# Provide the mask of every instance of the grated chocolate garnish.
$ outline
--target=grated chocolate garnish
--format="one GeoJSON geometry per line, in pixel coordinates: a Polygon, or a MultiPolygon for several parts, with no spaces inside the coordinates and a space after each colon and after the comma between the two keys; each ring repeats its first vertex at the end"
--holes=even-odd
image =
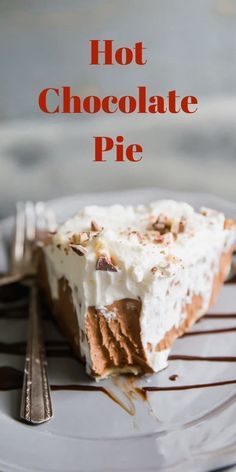
{"type": "Polygon", "coordinates": [[[93,231],[97,231],[97,232],[101,230],[101,228],[99,226],[96,221],[92,220],[91,223],[91,230],[93,231]]]}
{"type": "Polygon", "coordinates": [[[101,256],[97,259],[96,266],[96,270],[106,271],[117,272],[118,272],[118,270],[116,266],[112,263],[112,261],[105,256],[101,256]]]}
{"type": "Polygon", "coordinates": [[[72,244],[69,245],[72,250],[78,255],[81,256],[83,256],[87,253],[87,249],[84,247],[80,245],[72,244]]]}

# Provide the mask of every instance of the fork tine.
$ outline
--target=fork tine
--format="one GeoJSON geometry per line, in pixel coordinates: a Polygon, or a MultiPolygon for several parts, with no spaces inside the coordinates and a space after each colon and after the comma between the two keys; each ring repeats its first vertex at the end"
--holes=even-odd
{"type": "Polygon", "coordinates": [[[45,205],[44,203],[40,201],[41,202],[37,202],[35,206],[36,218],[37,237],[37,238],[41,239],[41,235],[45,232],[47,228],[46,226],[45,209],[45,205]]]}
{"type": "Polygon", "coordinates": [[[35,274],[35,262],[36,253],[34,249],[35,243],[42,241],[47,231],[54,232],[57,228],[56,220],[54,212],[50,209],[45,207],[44,202],[39,202],[35,204],[31,201],[24,203],[19,201],[16,206],[15,228],[13,242],[11,250],[11,266],[10,275],[1,279],[0,286],[9,283],[14,280],[19,280],[27,275],[31,275],[35,274]]]}
{"type": "Polygon", "coordinates": [[[27,272],[32,273],[34,272],[33,267],[33,242],[35,241],[36,233],[36,224],[35,209],[34,205],[31,201],[27,201],[25,205],[25,239],[23,259],[24,264],[24,268],[27,272]]]}
{"type": "Polygon", "coordinates": [[[36,227],[35,210],[33,202],[29,201],[25,203],[26,228],[26,237],[27,241],[33,242],[35,240],[36,234],[36,227]]]}
{"type": "Polygon", "coordinates": [[[37,235],[37,239],[40,240],[44,237],[46,232],[53,232],[56,230],[57,226],[55,215],[53,211],[49,208],[47,208],[45,204],[42,202],[38,202],[35,207],[36,213],[36,221],[37,235]]]}
{"type": "Polygon", "coordinates": [[[19,269],[19,267],[23,260],[24,251],[25,231],[25,219],[24,204],[21,202],[17,202],[16,207],[15,227],[12,247],[11,254],[11,271],[14,275],[19,269]]]}

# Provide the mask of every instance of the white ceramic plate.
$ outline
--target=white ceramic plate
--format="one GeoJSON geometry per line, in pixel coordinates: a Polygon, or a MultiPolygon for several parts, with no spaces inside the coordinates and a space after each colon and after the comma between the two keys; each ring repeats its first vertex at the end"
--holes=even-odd
{"type": "MultiPolygon", "coordinates": [[[[236,463],[236,363],[228,360],[208,361],[178,359],[169,361],[169,367],[161,373],[132,382],[124,378],[98,383],[118,398],[122,406],[100,391],[52,391],[52,398],[54,413],[53,421],[34,428],[18,421],[20,390],[0,391],[0,470],[4,471],[111,472],[133,471],[137,472],[162,471],[208,471],[236,463]],[[134,387],[175,387],[223,382],[231,380],[235,383],[211,387],[149,392],[145,401],[135,392],[134,387]],[[174,381],[168,377],[176,374],[178,378],[174,381]]],[[[223,210],[227,215],[236,218],[236,205],[208,195],[198,194],[181,194],[153,189],[144,189],[117,193],[80,195],[50,202],[61,221],[86,204],[139,203],[166,197],[186,201],[198,208],[203,205],[223,210]]],[[[176,341],[172,354],[194,356],[236,357],[236,330],[187,336],[176,341]]],[[[74,358],[50,356],[48,360],[51,385],[80,384],[94,386],[98,385],[87,378],[80,365],[74,358]]],[[[26,339],[27,319],[17,318],[6,319],[0,316],[0,342],[18,342],[26,339]]],[[[228,284],[223,287],[219,300],[212,313],[236,314],[236,285],[228,284]]],[[[222,318],[203,318],[191,331],[219,330],[236,326],[236,317],[222,318]]],[[[9,366],[22,371],[24,362],[24,356],[0,353],[0,384],[3,378],[2,366],[9,366]]],[[[3,245],[10,232],[12,220],[8,219],[0,224],[2,263],[4,269],[4,258],[3,245]]],[[[50,320],[45,322],[46,339],[64,341],[50,320]]]]}

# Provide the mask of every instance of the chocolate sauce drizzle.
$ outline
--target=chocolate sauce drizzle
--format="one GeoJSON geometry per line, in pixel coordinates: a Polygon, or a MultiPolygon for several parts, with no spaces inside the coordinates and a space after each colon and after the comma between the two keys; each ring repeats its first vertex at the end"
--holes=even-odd
{"type": "Polygon", "coordinates": [[[183,390],[200,389],[202,388],[215,387],[233,384],[236,384],[236,379],[232,379],[234,380],[228,380],[217,382],[210,383],[196,384],[187,385],[175,386],[153,387],[155,386],[142,387],[142,390],[146,392],[164,391],[183,390]]]}
{"type": "Polygon", "coordinates": [[[202,356],[182,355],[170,355],[168,358],[169,361],[174,361],[178,360],[185,361],[197,361],[216,362],[236,362],[236,356],[202,356]]]}
{"type": "Polygon", "coordinates": [[[223,283],[226,284],[236,284],[236,273],[231,276],[233,277],[231,277],[223,283]]]}
{"type": "Polygon", "coordinates": [[[23,372],[19,370],[9,366],[4,366],[0,367],[0,391],[8,391],[17,389],[22,388],[23,378],[23,372]]]}
{"type": "MultiPolygon", "coordinates": [[[[173,386],[165,386],[161,387],[155,386],[150,386],[139,388],[136,387],[135,390],[142,398],[145,398],[147,392],[165,391],[184,390],[196,389],[221,386],[233,384],[236,384],[236,379],[231,379],[233,380],[228,380],[217,382],[198,384],[189,385],[173,386]]],[[[17,369],[10,367],[5,366],[0,368],[0,391],[5,391],[19,389],[22,387],[23,377],[23,372],[17,369]]],[[[132,414],[119,399],[108,390],[101,386],[87,385],[67,384],[69,385],[51,385],[51,391],[74,391],[101,392],[107,396],[118,404],[123,408],[130,414],[132,414]]]]}
{"type": "Polygon", "coordinates": [[[174,374],[170,376],[169,375],[169,380],[174,381],[176,381],[178,377],[178,374],[174,374]]]}
{"type": "Polygon", "coordinates": [[[233,314],[227,314],[219,313],[213,314],[209,313],[205,315],[203,315],[205,316],[198,321],[201,321],[205,319],[236,319],[236,314],[232,313],[233,314]]]}
{"type": "MultiPolygon", "coordinates": [[[[232,379],[218,382],[188,385],[154,386],[144,386],[140,388],[133,385],[132,391],[129,392],[132,398],[135,393],[143,400],[147,400],[147,392],[157,392],[198,389],[205,388],[218,387],[226,385],[236,384],[236,379],[232,379]]],[[[10,295],[6,292],[2,305],[0,301],[0,318],[9,320],[20,319],[26,319],[28,316],[26,302],[25,304],[26,294],[15,291],[15,301],[7,306],[3,304],[10,301],[10,295]],[[25,296],[23,302],[19,299],[21,295],[25,296]]],[[[74,384],[64,384],[60,385],[51,385],[52,391],[76,391],[101,392],[120,406],[128,413],[132,415],[135,413],[135,409],[128,407],[110,391],[102,386],[85,384],[80,385],[74,384]]],[[[23,381],[23,372],[15,368],[8,366],[2,366],[0,369],[0,391],[7,391],[21,389],[23,381]]],[[[175,355],[173,354],[169,356],[169,361],[174,361],[179,360],[189,362],[236,362],[236,357],[232,356],[200,356],[179,354],[175,355]]],[[[50,357],[60,358],[64,357],[75,358],[73,352],[66,341],[57,341],[55,340],[46,342],[47,355],[50,357]]],[[[8,343],[0,342],[0,354],[4,354],[20,356],[24,356],[26,349],[26,343],[22,342],[8,343]]],[[[231,327],[205,330],[199,330],[185,333],[184,336],[193,336],[209,334],[218,334],[236,331],[236,326],[231,327]]],[[[229,314],[218,313],[214,314],[208,314],[202,319],[236,319],[236,313],[229,314]]],[[[236,274],[224,283],[231,284],[236,283],[236,274]]],[[[169,377],[169,380],[174,381],[178,378],[178,374],[174,374],[169,377]]],[[[45,319],[51,320],[46,313],[45,319]]]]}
{"type": "Polygon", "coordinates": [[[186,332],[182,337],[193,336],[202,335],[217,334],[221,333],[232,332],[236,331],[236,326],[232,327],[218,329],[202,330],[186,332]]]}
{"type": "MultiPolygon", "coordinates": [[[[122,408],[128,413],[133,416],[135,413],[135,409],[127,406],[117,397],[113,393],[107,389],[101,386],[88,385],[66,384],[61,385],[51,385],[50,387],[52,391],[78,391],[97,392],[101,392],[117,404],[122,408]]],[[[23,380],[23,372],[15,368],[8,366],[0,367],[0,391],[8,391],[20,389],[22,388],[23,380]]]]}
{"type": "Polygon", "coordinates": [[[134,411],[129,408],[112,393],[112,392],[102,386],[86,385],[68,384],[65,384],[61,385],[51,385],[51,387],[50,387],[52,391],[79,391],[96,392],[100,392],[104,394],[110,399],[120,406],[122,408],[128,413],[133,416],[135,413],[135,409],[134,411]]]}

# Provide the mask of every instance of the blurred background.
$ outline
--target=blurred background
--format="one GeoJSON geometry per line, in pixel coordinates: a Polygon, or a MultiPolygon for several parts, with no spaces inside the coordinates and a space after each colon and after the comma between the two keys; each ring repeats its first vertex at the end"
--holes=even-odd
{"type": "Polygon", "coordinates": [[[0,0],[0,217],[13,213],[16,199],[44,199],[82,192],[113,190],[152,186],[163,188],[209,192],[235,201],[236,197],[236,0],[230,0],[0,0]],[[164,115],[160,116],[112,115],[108,117],[104,114],[68,116],[55,115],[47,116],[38,110],[38,95],[44,87],[60,87],[70,85],[74,93],[83,96],[90,95],[136,95],[136,86],[147,85],[149,95],[158,94],[166,96],[169,90],[176,89],[179,95],[196,95],[199,100],[199,111],[193,115],[164,115]],[[89,39],[113,39],[117,47],[133,46],[136,41],[142,41],[146,49],[145,55],[148,61],[145,67],[130,65],[126,67],[89,67],[90,57],[89,39]],[[144,149],[142,162],[138,164],[108,162],[104,164],[93,163],[94,151],[93,135],[115,136],[123,133],[128,143],[136,142],[142,144],[144,149]]]}

